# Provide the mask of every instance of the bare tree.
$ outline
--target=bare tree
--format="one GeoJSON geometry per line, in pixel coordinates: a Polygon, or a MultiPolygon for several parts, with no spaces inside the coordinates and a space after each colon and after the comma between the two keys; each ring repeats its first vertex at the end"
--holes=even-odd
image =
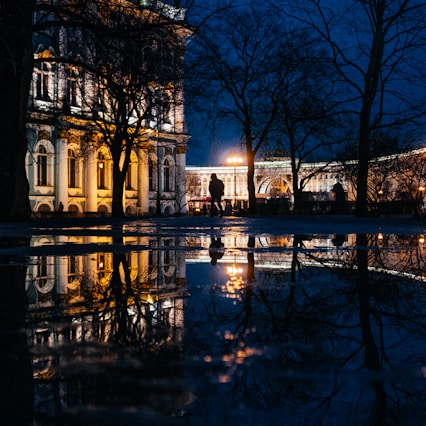
{"type": "Polygon", "coordinates": [[[101,38],[94,36],[90,67],[94,71],[96,82],[92,98],[89,94],[88,102],[97,110],[97,116],[93,123],[103,136],[102,142],[107,145],[111,153],[113,166],[113,188],[112,211],[113,216],[123,216],[123,196],[124,184],[132,150],[136,149],[142,135],[149,129],[159,132],[163,124],[168,122],[168,116],[182,98],[181,90],[183,50],[182,52],[180,35],[176,34],[176,27],[154,12],[144,13],[137,9],[123,16],[120,22],[108,19],[108,25],[113,25],[112,38],[105,35],[101,38]],[[127,29],[123,36],[117,37],[118,25],[127,29]],[[137,20],[136,31],[132,30],[134,20],[137,20]]]}
{"type": "Polygon", "coordinates": [[[356,117],[357,149],[357,187],[356,216],[364,216],[368,214],[368,182],[371,141],[372,132],[388,127],[424,124],[424,119],[426,110],[424,93],[425,23],[426,4],[419,0],[353,0],[329,2],[318,0],[309,0],[303,3],[293,2],[278,6],[279,10],[300,22],[320,36],[328,44],[331,61],[340,77],[339,81],[345,89],[346,111],[356,117]]]}
{"type": "Polygon", "coordinates": [[[256,154],[271,134],[279,111],[279,93],[281,81],[277,78],[278,65],[276,60],[283,33],[283,29],[276,20],[270,9],[260,7],[255,1],[243,8],[228,8],[216,15],[214,20],[209,20],[198,29],[197,36],[193,41],[192,52],[187,74],[189,91],[201,98],[205,108],[209,108],[213,115],[237,126],[241,134],[241,142],[245,149],[248,172],[249,211],[253,214],[256,210],[256,201],[254,179],[254,163],[256,154]]]}
{"type": "Polygon", "coordinates": [[[279,93],[279,104],[280,110],[279,119],[276,125],[278,140],[287,146],[291,163],[293,192],[294,196],[294,209],[299,210],[302,199],[302,191],[311,178],[328,167],[326,163],[320,167],[312,169],[308,174],[301,176],[301,166],[306,161],[314,161],[321,157],[333,161],[334,157],[333,151],[340,140],[337,114],[339,110],[339,103],[336,97],[333,81],[333,71],[327,63],[325,54],[317,40],[311,37],[304,31],[286,35],[281,42],[279,77],[281,82],[279,93]]]}

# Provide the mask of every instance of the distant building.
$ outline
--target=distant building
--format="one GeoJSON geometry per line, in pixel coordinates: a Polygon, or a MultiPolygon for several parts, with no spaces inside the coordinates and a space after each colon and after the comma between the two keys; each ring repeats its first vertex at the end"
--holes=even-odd
{"type": "MultiPolygon", "coordinates": [[[[187,199],[190,211],[198,212],[209,199],[208,187],[211,173],[215,173],[225,183],[225,193],[223,199],[226,204],[243,209],[247,207],[248,199],[247,174],[247,166],[224,166],[202,167],[186,166],[187,199]]],[[[260,160],[255,162],[255,176],[254,180],[257,200],[262,204],[279,199],[288,201],[289,205],[293,202],[292,177],[290,160],[284,158],[271,161],[260,160]]],[[[337,182],[342,181],[349,200],[354,200],[353,186],[344,181],[341,171],[341,166],[337,164],[328,165],[327,172],[322,172],[311,178],[303,190],[312,194],[316,200],[333,200],[333,187],[337,182]]],[[[306,163],[301,169],[301,176],[305,175],[315,168],[321,167],[321,163],[312,164],[306,163]]]]}
{"type": "MultiPolygon", "coordinates": [[[[33,38],[35,63],[30,97],[27,129],[28,145],[26,168],[30,188],[29,195],[31,207],[34,213],[51,212],[61,210],[65,213],[79,214],[88,213],[110,213],[112,200],[112,160],[108,147],[102,144],[102,136],[93,125],[98,113],[90,103],[90,97],[86,95],[94,90],[95,80],[88,72],[57,60],[71,55],[77,39],[81,45],[82,33],[74,29],[54,27],[50,32],[52,37],[37,35],[33,38]]],[[[125,184],[123,203],[125,213],[129,215],[155,214],[159,205],[162,214],[186,213],[186,195],[184,189],[187,142],[188,136],[185,132],[183,103],[181,99],[183,95],[180,91],[175,102],[162,111],[161,121],[157,118],[147,119],[143,130],[133,150],[125,184]]],[[[164,13],[169,21],[180,23],[184,19],[185,10],[157,1],[141,2],[140,9],[149,8],[150,13],[164,13]]],[[[181,45],[177,46],[177,56],[183,52],[184,34],[176,38],[181,45]]],[[[130,0],[120,0],[125,3],[130,0]]]]}
{"type": "MultiPolygon", "coordinates": [[[[393,208],[401,212],[415,211],[416,208],[425,210],[424,203],[426,195],[426,147],[404,153],[386,156],[371,160],[369,186],[370,208],[376,210],[393,208]]],[[[356,189],[354,183],[356,163],[318,163],[303,163],[299,173],[299,180],[307,179],[303,190],[304,199],[311,210],[323,209],[327,212],[335,208],[338,200],[346,203],[346,209],[353,208],[356,198],[356,189]]],[[[202,214],[203,205],[208,206],[210,197],[208,189],[211,174],[215,173],[225,184],[224,204],[233,208],[242,209],[246,208],[248,203],[247,166],[241,165],[233,166],[226,165],[206,167],[186,166],[186,182],[188,207],[191,214],[202,214]]],[[[294,202],[293,183],[290,158],[274,158],[273,159],[255,161],[255,171],[254,180],[256,196],[259,204],[267,212],[279,212],[290,210],[294,202]]]]}

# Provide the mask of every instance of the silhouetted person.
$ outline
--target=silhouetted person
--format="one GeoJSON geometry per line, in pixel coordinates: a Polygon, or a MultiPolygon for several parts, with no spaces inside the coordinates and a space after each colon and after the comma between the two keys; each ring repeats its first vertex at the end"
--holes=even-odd
{"type": "Polygon", "coordinates": [[[221,202],[221,198],[224,194],[224,185],[222,180],[218,179],[215,173],[211,174],[211,178],[209,186],[209,190],[211,197],[211,203],[210,216],[214,216],[216,211],[217,211],[216,204],[217,203],[219,211],[219,215],[222,216],[223,214],[223,208],[221,202]]]}
{"type": "Polygon", "coordinates": [[[209,247],[209,254],[211,258],[211,263],[212,265],[216,265],[218,260],[222,258],[225,252],[224,245],[221,240],[221,237],[216,238],[212,237],[210,246],[209,247]]]}

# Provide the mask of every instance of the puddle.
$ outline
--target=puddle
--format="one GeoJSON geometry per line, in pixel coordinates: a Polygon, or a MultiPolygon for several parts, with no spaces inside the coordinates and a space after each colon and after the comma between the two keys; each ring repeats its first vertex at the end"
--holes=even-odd
{"type": "Polygon", "coordinates": [[[1,252],[2,297],[1,304],[2,410],[10,424],[47,425],[112,425],[135,424],[166,425],[297,425],[424,424],[426,409],[426,261],[423,235],[363,234],[272,234],[264,231],[251,235],[239,225],[224,235],[220,226],[187,231],[175,230],[168,238],[148,224],[138,227],[132,224],[121,233],[91,233],[90,229],[59,233],[39,232],[26,245],[13,243],[1,252]]]}

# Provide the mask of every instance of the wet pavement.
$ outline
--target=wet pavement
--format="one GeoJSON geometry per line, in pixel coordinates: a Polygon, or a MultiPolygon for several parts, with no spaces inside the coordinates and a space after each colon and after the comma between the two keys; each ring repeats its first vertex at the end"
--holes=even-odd
{"type": "Polygon", "coordinates": [[[2,364],[1,387],[1,417],[7,425],[243,425],[426,425],[426,261],[425,246],[426,222],[407,216],[359,219],[346,216],[285,216],[266,218],[223,217],[190,217],[120,220],[104,218],[36,220],[25,224],[0,224],[0,347],[2,364]]]}

